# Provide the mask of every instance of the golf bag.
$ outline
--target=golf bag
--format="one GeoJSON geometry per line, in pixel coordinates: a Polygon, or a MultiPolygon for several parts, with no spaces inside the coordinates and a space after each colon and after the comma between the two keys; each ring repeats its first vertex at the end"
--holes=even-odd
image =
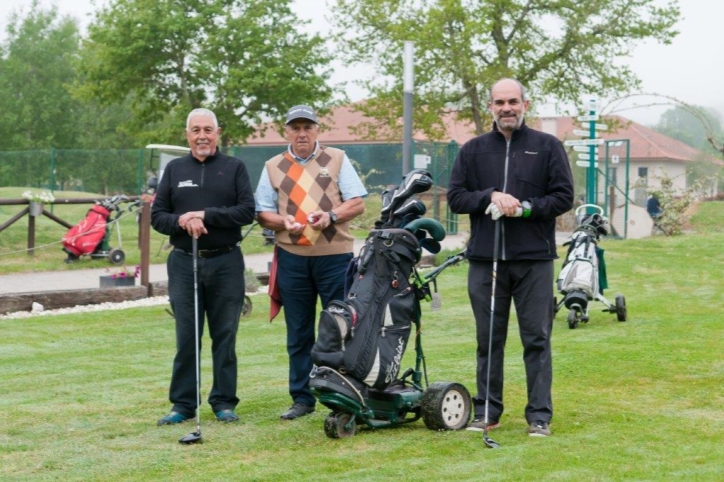
{"type": "Polygon", "coordinates": [[[608,219],[598,213],[578,215],[578,226],[567,243],[569,247],[565,261],[557,281],[557,288],[565,296],[563,303],[566,308],[585,311],[589,300],[594,299],[606,287],[605,272],[603,268],[603,253],[597,244],[601,236],[609,233],[608,219]]]}
{"type": "Polygon", "coordinates": [[[414,287],[410,284],[409,279],[415,265],[420,260],[421,252],[417,237],[405,228],[372,229],[358,257],[351,263],[353,281],[344,301],[333,301],[320,315],[317,341],[312,349],[312,361],[319,367],[329,367],[343,375],[347,375],[371,388],[383,390],[396,380],[413,324],[420,316],[419,300],[414,287]]]}
{"type": "Polygon", "coordinates": [[[62,239],[63,250],[67,253],[69,257],[77,258],[82,255],[92,253],[105,237],[108,220],[111,213],[109,209],[100,204],[95,204],[88,212],[85,218],[76,225],[71,228],[62,239]]]}

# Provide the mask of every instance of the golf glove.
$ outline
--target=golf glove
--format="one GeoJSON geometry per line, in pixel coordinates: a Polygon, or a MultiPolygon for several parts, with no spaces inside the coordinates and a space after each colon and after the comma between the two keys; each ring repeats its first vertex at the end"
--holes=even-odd
{"type": "Polygon", "coordinates": [[[498,208],[494,203],[491,203],[487,208],[485,212],[485,214],[490,214],[493,221],[497,221],[502,215],[502,214],[498,208]]]}
{"type": "MultiPolygon", "coordinates": [[[[522,207],[518,207],[514,215],[510,217],[521,217],[526,218],[530,216],[531,208],[531,204],[527,201],[522,202],[522,207]]],[[[497,221],[503,215],[495,204],[491,203],[486,210],[484,214],[490,214],[493,221],[497,221]]]]}

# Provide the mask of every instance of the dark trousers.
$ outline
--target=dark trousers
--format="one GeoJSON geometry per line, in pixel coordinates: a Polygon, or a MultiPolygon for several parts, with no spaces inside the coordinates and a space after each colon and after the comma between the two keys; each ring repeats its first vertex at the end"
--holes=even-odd
{"type": "Polygon", "coordinates": [[[491,361],[488,358],[492,278],[492,262],[471,261],[469,269],[468,290],[476,322],[477,340],[477,395],[473,398],[476,418],[483,418],[486,388],[488,361],[490,366],[489,420],[498,421],[503,412],[504,349],[507,337],[511,300],[515,303],[521,341],[524,349],[523,357],[526,373],[528,402],[525,408],[525,416],[528,423],[539,421],[550,422],[553,414],[551,392],[552,380],[551,337],[554,309],[553,286],[553,261],[498,261],[497,268],[495,307],[491,361]]]}
{"type": "Polygon", "coordinates": [[[296,255],[282,249],[277,249],[278,263],[278,285],[283,306],[287,331],[287,350],[289,357],[289,392],[294,402],[314,406],[315,400],[308,387],[309,377],[313,364],[311,358],[311,350],[315,342],[315,332],[317,313],[317,297],[321,298],[323,308],[326,308],[330,301],[344,299],[344,279],[347,266],[353,257],[352,253],[314,257],[296,255]]]}
{"type": "MultiPolygon", "coordinates": [[[[208,324],[210,337],[212,341],[213,383],[208,400],[214,412],[226,409],[234,409],[239,401],[236,395],[237,383],[237,360],[235,348],[236,338],[245,290],[244,279],[244,261],[240,250],[236,249],[229,253],[211,258],[198,259],[197,268],[199,314],[199,350],[200,354],[205,317],[208,324]]],[[[195,353],[193,256],[173,250],[169,255],[167,263],[169,298],[175,316],[177,352],[174,359],[169,396],[174,411],[190,416],[194,415],[197,403],[195,353]]]]}

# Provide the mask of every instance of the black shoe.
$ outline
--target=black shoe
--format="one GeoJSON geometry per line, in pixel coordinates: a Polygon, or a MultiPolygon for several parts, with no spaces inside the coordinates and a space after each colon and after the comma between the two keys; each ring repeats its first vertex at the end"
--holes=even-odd
{"type": "Polygon", "coordinates": [[[280,418],[287,420],[292,420],[311,413],[315,412],[315,407],[300,403],[294,403],[289,409],[282,414],[280,418]]]}
{"type": "Polygon", "coordinates": [[[158,426],[175,424],[182,423],[191,418],[184,415],[175,411],[171,411],[171,412],[162,418],[157,421],[158,426]]]}
{"type": "Polygon", "coordinates": [[[551,435],[551,432],[549,428],[549,424],[545,422],[541,421],[535,421],[529,425],[529,429],[528,432],[529,436],[542,437],[547,437],[551,435]]]}
{"type": "Polygon", "coordinates": [[[215,413],[216,419],[221,422],[234,422],[239,421],[239,417],[235,414],[233,409],[225,409],[215,413]]]}

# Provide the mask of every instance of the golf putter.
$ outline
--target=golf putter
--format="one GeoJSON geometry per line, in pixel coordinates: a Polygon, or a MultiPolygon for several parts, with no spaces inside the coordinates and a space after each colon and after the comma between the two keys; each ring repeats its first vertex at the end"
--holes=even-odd
{"type": "Polygon", "coordinates": [[[492,272],[491,300],[490,317],[489,336],[487,366],[486,389],[485,403],[483,441],[486,447],[491,448],[497,448],[501,447],[498,443],[488,436],[489,410],[489,400],[490,372],[492,349],[493,329],[495,301],[495,296],[499,247],[500,221],[496,219],[495,223],[494,236],[493,263],[492,272]]]}
{"type": "Polygon", "coordinates": [[[196,387],[197,397],[196,418],[197,424],[196,431],[184,436],[179,439],[179,443],[188,445],[193,444],[203,443],[200,421],[200,365],[199,361],[200,357],[199,348],[199,326],[198,303],[198,276],[197,272],[198,246],[198,242],[196,237],[192,236],[192,253],[193,265],[194,287],[194,312],[195,334],[196,376],[196,387]]]}

